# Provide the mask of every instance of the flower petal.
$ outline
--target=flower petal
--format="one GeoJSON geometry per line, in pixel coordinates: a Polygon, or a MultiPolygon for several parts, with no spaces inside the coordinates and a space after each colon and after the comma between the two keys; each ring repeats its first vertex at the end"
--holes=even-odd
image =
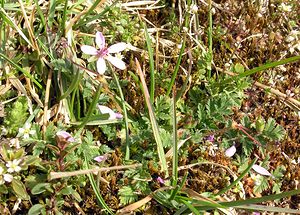
{"type": "Polygon", "coordinates": [[[115,53],[120,52],[126,49],[127,48],[127,44],[123,42],[119,43],[113,45],[108,48],[108,52],[111,53],[115,53]]]}
{"type": "Polygon", "coordinates": [[[230,157],[232,157],[236,152],[236,148],[234,144],[233,146],[232,146],[225,151],[225,156],[230,157]]]}
{"type": "Polygon", "coordinates": [[[13,176],[9,174],[5,174],[4,173],[3,178],[6,182],[11,182],[13,180],[13,176]]]}
{"type": "Polygon", "coordinates": [[[255,165],[252,166],[252,169],[261,175],[269,176],[273,176],[270,172],[263,167],[260,166],[255,164],[255,165]]]}
{"type": "Polygon", "coordinates": [[[94,47],[86,45],[82,45],[81,48],[82,52],[86,54],[93,55],[97,55],[97,49],[94,47]]]}
{"type": "Polygon", "coordinates": [[[56,135],[60,140],[64,140],[70,142],[75,142],[75,140],[71,135],[71,134],[65,131],[58,131],[56,134],[56,135]]]}
{"type": "Polygon", "coordinates": [[[100,57],[97,61],[97,70],[99,74],[103,75],[105,72],[106,68],[106,64],[104,59],[100,57]]]}
{"type": "Polygon", "coordinates": [[[116,120],[117,119],[122,119],[123,117],[124,116],[120,113],[115,113],[116,120]]]}
{"type": "Polygon", "coordinates": [[[99,163],[104,161],[107,160],[107,156],[105,155],[101,155],[103,156],[98,156],[94,158],[95,161],[99,163]]]}
{"type": "Polygon", "coordinates": [[[160,177],[158,177],[157,180],[159,183],[164,184],[165,184],[165,180],[160,177]]]}
{"type": "Polygon", "coordinates": [[[105,39],[102,33],[101,32],[97,32],[96,35],[96,40],[95,38],[96,43],[99,48],[99,49],[103,49],[105,46],[105,39]]]}
{"type": "Polygon", "coordinates": [[[113,120],[116,119],[116,115],[114,111],[108,107],[102,105],[98,105],[98,107],[101,113],[104,114],[109,114],[109,120],[113,120]]]}
{"type": "Polygon", "coordinates": [[[126,68],[126,66],[124,62],[120,59],[116,57],[110,56],[112,55],[107,55],[106,59],[112,64],[116,67],[122,70],[125,70],[126,68]]]}

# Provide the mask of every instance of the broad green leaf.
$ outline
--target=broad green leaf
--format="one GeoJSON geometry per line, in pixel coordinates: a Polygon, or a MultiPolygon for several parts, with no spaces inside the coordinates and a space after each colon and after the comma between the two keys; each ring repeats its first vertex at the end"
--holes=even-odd
{"type": "Polygon", "coordinates": [[[49,183],[40,183],[36,185],[32,188],[31,192],[34,196],[35,195],[45,192],[46,191],[54,192],[53,191],[51,187],[51,184],[49,183]]]}
{"type": "Polygon", "coordinates": [[[30,197],[27,192],[26,189],[25,185],[19,180],[15,179],[13,179],[12,183],[12,187],[14,191],[19,198],[23,200],[30,200],[30,197]]]}
{"type": "Polygon", "coordinates": [[[28,215],[37,215],[41,214],[42,211],[45,211],[45,206],[41,204],[37,204],[33,205],[30,209],[29,208],[28,215]]]}

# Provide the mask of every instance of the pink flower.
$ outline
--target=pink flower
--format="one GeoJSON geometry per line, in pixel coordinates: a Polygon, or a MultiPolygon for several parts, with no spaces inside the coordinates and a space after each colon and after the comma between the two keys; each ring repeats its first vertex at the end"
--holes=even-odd
{"type": "Polygon", "coordinates": [[[96,56],[94,57],[98,58],[97,63],[97,70],[99,74],[104,74],[104,73],[106,69],[106,65],[105,60],[107,60],[116,67],[122,70],[126,69],[126,65],[125,64],[120,58],[109,55],[112,53],[117,53],[122,51],[126,49],[127,45],[126,43],[120,42],[122,43],[117,43],[107,48],[106,44],[105,43],[105,39],[102,33],[101,32],[97,32],[95,42],[99,49],[96,49],[95,47],[87,45],[82,45],[81,48],[82,52],[86,54],[96,56]]]}
{"type": "Polygon", "coordinates": [[[215,138],[214,135],[209,135],[207,138],[208,141],[213,143],[215,138]]]}

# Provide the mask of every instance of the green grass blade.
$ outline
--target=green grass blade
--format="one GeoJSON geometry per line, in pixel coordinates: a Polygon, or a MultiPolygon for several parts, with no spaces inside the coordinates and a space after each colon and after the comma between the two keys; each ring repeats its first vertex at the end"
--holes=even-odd
{"type": "Polygon", "coordinates": [[[219,192],[216,195],[216,196],[224,194],[226,192],[236,185],[250,170],[257,160],[257,158],[255,158],[244,171],[243,171],[239,177],[228,186],[224,188],[219,192]]]}
{"type": "Polygon", "coordinates": [[[285,64],[294,62],[300,60],[300,56],[292,56],[294,57],[287,58],[279,61],[268,63],[258,67],[256,67],[245,72],[238,75],[238,77],[245,77],[261,71],[275,67],[280,65],[284,65],[285,64]]]}
{"type": "Polygon", "coordinates": [[[9,16],[2,7],[1,9],[0,7],[1,16],[6,23],[16,30],[25,41],[32,47],[32,45],[30,41],[27,37],[22,31],[9,16]]]}
{"type": "Polygon", "coordinates": [[[67,11],[68,0],[65,0],[64,5],[63,14],[61,23],[62,23],[61,29],[63,33],[65,30],[65,28],[67,15],[68,9],[67,11]]]}
{"type": "Polygon", "coordinates": [[[260,203],[268,201],[278,200],[284,198],[289,197],[291,196],[300,194],[300,189],[298,190],[289,191],[277,194],[273,194],[271,195],[265,196],[258,198],[253,198],[244,200],[240,200],[231,202],[225,202],[219,204],[221,204],[228,207],[240,206],[244,205],[260,203]]]}
{"type": "Polygon", "coordinates": [[[147,105],[150,118],[150,120],[154,136],[155,140],[157,144],[157,149],[162,171],[165,172],[165,176],[167,177],[169,176],[167,164],[166,160],[163,146],[162,141],[160,135],[159,129],[154,112],[153,107],[151,103],[149,94],[145,80],[145,78],[142,71],[139,63],[137,59],[136,58],[137,73],[139,74],[143,88],[144,97],[147,105]]]}
{"type": "Polygon", "coordinates": [[[84,15],[82,18],[82,20],[86,20],[84,19],[89,16],[98,5],[102,0],[96,0],[86,13],[84,15]]]}
{"type": "Polygon", "coordinates": [[[209,10],[208,17],[209,21],[208,34],[208,41],[209,49],[210,63],[209,61],[210,66],[208,72],[208,79],[212,78],[211,77],[211,67],[213,59],[213,48],[212,50],[213,44],[212,35],[213,29],[212,24],[213,26],[212,11],[212,1],[210,0],[208,2],[209,10]]]}
{"type": "Polygon", "coordinates": [[[249,204],[251,205],[238,206],[234,208],[238,208],[246,210],[260,211],[264,211],[280,213],[286,214],[287,213],[296,214],[300,214],[300,211],[295,209],[284,208],[268,206],[253,204],[249,204]]]}
{"type": "MultiPolygon", "coordinates": [[[[113,212],[105,202],[101,195],[99,188],[96,184],[95,180],[93,176],[93,174],[88,174],[88,177],[92,187],[97,199],[101,206],[101,207],[105,209],[108,213],[113,215],[114,214],[113,212]]],[[[85,163],[86,169],[89,169],[89,167],[86,156],[84,154],[85,158],[85,163]]]]}
{"type": "Polygon", "coordinates": [[[20,66],[5,55],[1,53],[0,52],[0,57],[1,57],[6,60],[18,70],[21,72],[30,79],[41,89],[43,88],[41,84],[37,81],[34,78],[31,74],[24,69],[20,67],[20,66]]]}
{"type": "Polygon", "coordinates": [[[114,71],[111,67],[111,64],[110,66],[111,70],[115,81],[117,85],[119,93],[121,99],[122,105],[124,116],[125,123],[126,137],[126,144],[125,149],[126,147],[125,154],[125,160],[129,160],[130,158],[130,148],[129,131],[129,127],[128,116],[126,107],[126,103],[124,97],[121,86],[120,85],[119,81],[114,71]]]}
{"type": "MultiPolygon", "coordinates": [[[[174,71],[171,78],[171,81],[167,89],[167,91],[166,95],[168,96],[170,93],[172,89],[176,78],[178,73],[182,58],[183,53],[184,53],[186,42],[186,33],[185,32],[183,38],[182,42],[182,45],[179,54],[179,56],[176,63],[174,71]]],[[[185,16],[185,21],[184,28],[189,28],[190,20],[190,13],[187,12],[185,16]]],[[[191,1],[189,0],[187,0],[187,4],[189,8],[191,4],[191,1]]]]}
{"type": "MultiPolygon", "coordinates": [[[[172,167],[172,186],[175,187],[176,187],[178,178],[178,149],[177,132],[177,126],[176,109],[176,95],[175,90],[174,88],[173,95],[173,112],[172,116],[173,128],[173,144],[172,149],[173,147],[172,167]]],[[[176,188],[173,192],[172,196],[176,196],[175,195],[176,188]]]]}
{"type": "Polygon", "coordinates": [[[189,202],[182,199],[179,201],[182,202],[187,208],[191,210],[192,213],[193,211],[193,214],[198,215],[200,215],[199,211],[191,204],[189,202]]]}
{"type": "Polygon", "coordinates": [[[154,102],[154,98],[155,84],[155,76],[154,65],[153,50],[151,44],[151,40],[146,26],[144,23],[144,28],[146,40],[146,42],[149,58],[150,76],[150,99],[152,103],[154,102]]]}
{"type": "Polygon", "coordinates": [[[51,60],[52,61],[56,60],[55,59],[53,55],[52,56],[52,52],[51,54],[47,46],[47,45],[44,44],[41,40],[37,38],[37,40],[39,44],[39,45],[43,50],[48,55],[51,60]]]}
{"type": "Polygon", "coordinates": [[[82,76],[81,72],[77,69],[77,70],[76,74],[74,78],[72,78],[72,81],[69,87],[59,98],[59,100],[61,100],[65,98],[71,94],[74,90],[77,86],[78,87],[80,81],[82,77],[82,76]]]}
{"type": "Polygon", "coordinates": [[[183,200],[192,202],[195,205],[196,204],[200,205],[205,206],[216,209],[221,208],[225,209],[228,207],[226,206],[225,206],[220,203],[216,202],[212,200],[201,199],[197,198],[196,200],[196,198],[181,196],[177,196],[175,199],[179,201],[183,200]]]}
{"type": "MultiPolygon", "coordinates": [[[[229,202],[219,202],[220,205],[227,207],[231,207],[242,208],[245,206],[247,207],[247,205],[255,204],[264,202],[277,200],[295,195],[299,195],[300,194],[300,190],[299,189],[297,190],[289,191],[277,194],[276,194],[265,196],[258,198],[253,198],[244,200],[240,200],[229,202]]],[[[214,208],[215,207],[199,206],[201,207],[197,207],[197,209],[202,210],[210,210],[214,208]]]]}
{"type": "Polygon", "coordinates": [[[50,0],[49,6],[48,19],[47,21],[49,22],[47,23],[50,29],[52,28],[54,20],[55,11],[56,7],[56,2],[58,1],[54,0],[50,0]]]}
{"type": "Polygon", "coordinates": [[[166,95],[168,96],[170,93],[173,87],[177,74],[178,73],[181,62],[182,56],[185,49],[186,40],[186,36],[185,34],[183,40],[182,45],[180,51],[179,56],[176,63],[174,71],[172,75],[171,81],[168,87],[166,95]]]}
{"type": "Polygon", "coordinates": [[[79,124],[79,128],[80,128],[86,125],[86,124],[89,120],[92,115],[93,112],[98,102],[100,96],[101,90],[101,86],[99,85],[96,92],[94,97],[89,107],[87,114],[80,125],[79,124]]]}
{"type": "Polygon", "coordinates": [[[38,13],[40,17],[42,26],[44,26],[44,30],[46,30],[46,23],[44,15],[38,3],[38,0],[34,0],[36,7],[38,13]]]}
{"type": "Polygon", "coordinates": [[[76,29],[81,26],[93,21],[100,18],[106,13],[110,10],[110,8],[116,5],[116,4],[120,1],[116,0],[109,6],[106,6],[103,11],[98,14],[94,16],[91,16],[91,18],[85,20],[86,16],[85,16],[82,18],[80,20],[78,24],[73,27],[76,28],[76,29]]]}

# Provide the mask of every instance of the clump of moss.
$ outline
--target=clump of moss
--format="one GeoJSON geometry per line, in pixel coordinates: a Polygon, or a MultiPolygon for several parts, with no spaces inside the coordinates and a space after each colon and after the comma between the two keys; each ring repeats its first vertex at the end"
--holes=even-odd
{"type": "Polygon", "coordinates": [[[28,107],[27,102],[25,97],[19,97],[12,105],[7,107],[6,111],[7,115],[4,121],[4,125],[7,131],[9,136],[15,136],[17,133],[19,128],[23,127],[23,126],[25,122],[28,117],[28,107]]]}

